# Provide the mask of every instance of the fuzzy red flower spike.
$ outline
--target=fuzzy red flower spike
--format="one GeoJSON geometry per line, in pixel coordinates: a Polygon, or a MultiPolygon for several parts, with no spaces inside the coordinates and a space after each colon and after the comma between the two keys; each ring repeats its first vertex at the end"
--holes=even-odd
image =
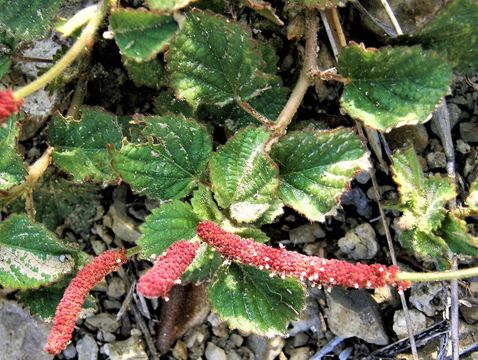
{"type": "Polygon", "coordinates": [[[401,288],[409,288],[409,283],[397,281],[398,267],[378,264],[367,265],[358,263],[354,264],[344,261],[303,255],[296,252],[275,248],[255,242],[251,239],[245,239],[235,234],[228,233],[210,221],[203,221],[198,225],[197,232],[204,241],[216,249],[219,253],[228,258],[269,271],[273,274],[281,276],[292,276],[302,281],[309,280],[313,285],[324,286],[338,285],[343,287],[366,288],[374,288],[381,287],[387,284],[401,288]]]}
{"type": "Polygon", "coordinates": [[[105,277],[127,261],[126,252],[125,248],[118,250],[110,250],[103,253],[97,257],[78,272],[65,291],[56,311],[53,326],[48,337],[47,343],[44,350],[52,355],[59,354],[66,346],[71,339],[75,324],[81,310],[86,297],[91,289],[105,277]]]}
{"type": "Polygon", "coordinates": [[[155,262],[154,266],[140,278],[137,284],[137,291],[147,298],[151,298],[164,297],[167,302],[167,295],[172,287],[179,282],[181,276],[194,259],[200,244],[199,242],[178,241],[169,247],[155,262]]]}
{"type": "Polygon", "coordinates": [[[21,105],[23,102],[22,98],[21,100],[15,99],[13,91],[11,89],[7,89],[0,92],[0,125],[12,114],[18,112],[21,105]]]}

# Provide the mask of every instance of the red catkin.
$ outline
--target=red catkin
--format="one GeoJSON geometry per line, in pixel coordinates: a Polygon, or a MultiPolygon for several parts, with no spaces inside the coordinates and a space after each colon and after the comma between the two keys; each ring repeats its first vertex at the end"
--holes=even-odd
{"type": "Polygon", "coordinates": [[[63,350],[71,339],[75,324],[81,310],[86,297],[91,289],[105,277],[116,269],[121,265],[127,262],[126,251],[124,248],[119,250],[112,250],[106,251],[97,257],[78,272],[75,278],[71,281],[64,294],[56,310],[53,326],[48,337],[47,343],[44,350],[52,355],[56,355],[63,350]]]}
{"type": "Polygon", "coordinates": [[[0,92],[0,126],[12,113],[17,113],[19,109],[23,102],[21,98],[20,100],[15,99],[13,91],[11,89],[7,89],[0,92]]]}
{"type": "Polygon", "coordinates": [[[283,249],[277,249],[254,241],[250,239],[245,239],[235,234],[228,233],[210,221],[203,221],[198,225],[197,232],[200,237],[225,257],[262,269],[270,271],[272,275],[278,275],[282,277],[291,276],[303,281],[308,279],[313,285],[322,286],[327,286],[337,285],[345,287],[362,288],[374,288],[381,287],[387,284],[403,289],[409,287],[409,283],[397,281],[396,277],[399,267],[376,264],[369,265],[358,263],[354,264],[344,261],[304,255],[283,249]]]}
{"type": "Polygon", "coordinates": [[[174,284],[179,283],[181,276],[194,259],[200,244],[199,242],[195,242],[179,241],[170,246],[155,262],[154,266],[140,278],[137,284],[137,291],[147,298],[151,298],[164,297],[167,302],[167,295],[174,284]]]}

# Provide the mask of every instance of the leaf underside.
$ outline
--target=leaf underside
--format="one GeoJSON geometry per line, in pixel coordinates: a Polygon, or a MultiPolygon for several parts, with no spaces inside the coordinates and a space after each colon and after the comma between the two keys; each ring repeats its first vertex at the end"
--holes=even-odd
{"type": "Polygon", "coordinates": [[[16,116],[10,116],[4,124],[0,128],[0,190],[7,190],[13,186],[21,183],[25,179],[26,171],[22,158],[18,153],[16,148],[19,129],[16,123],[16,116]]]}

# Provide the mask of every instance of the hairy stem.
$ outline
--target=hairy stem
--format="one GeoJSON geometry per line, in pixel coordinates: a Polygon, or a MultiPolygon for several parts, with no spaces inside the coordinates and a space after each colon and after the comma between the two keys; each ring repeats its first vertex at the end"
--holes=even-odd
{"type": "Polygon", "coordinates": [[[78,39],[74,44],[60,60],[41,76],[32,82],[14,92],[15,99],[21,99],[28,96],[42,88],[57,77],[69,66],[75,61],[75,59],[85,51],[92,47],[97,29],[98,29],[108,9],[107,3],[106,1],[101,3],[95,15],[91,19],[86,26],[78,39]]]}
{"type": "Polygon", "coordinates": [[[457,270],[453,270],[438,272],[430,272],[426,273],[418,272],[399,272],[397,275],[397,279],[403,281],[420,282],[443,281],[457,279],[462,279],[474,277],[478,276],[478,267],[473,267],[465,269],[457,270]]]}
{"type": "Polygon", "coordinates": [[[237,104],[246,112],[253,117],[258,121],[264,125],[270,128],[273,124],[273,122],[253,108],[248,102],[244,101],[237,101],[237,104]]]}
{"type": "Polygon", "coordinates": [[[315,76],[318,72],[317,59],[317,42],[318,20],[315,12],[311,10],[306,10],[306,44],[305,49],[306,51],[304,59],[303,67],[300,73],[299,78],[286,104],[279,115],[277,121],[271,128],[272,130],[270,138],[265,147],[266,152],[270,150],[271,146],[282,136],[285,134],[287,128],[291,122],[301,103],[309,86],[312,85],[315,80],[315,76]]]}

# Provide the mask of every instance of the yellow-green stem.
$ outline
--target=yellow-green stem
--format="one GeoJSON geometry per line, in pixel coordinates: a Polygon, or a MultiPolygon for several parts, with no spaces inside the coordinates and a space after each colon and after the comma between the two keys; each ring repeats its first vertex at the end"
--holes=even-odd
{"type": "Polygon", "coordinates": [[[22,99],[41,89],[58,76],[69,66],[73,63],[76,58],[86,50],[92,46],[96,32],[104,17],[108,8],[108,2],[104,1],[98,6],[98,10],[88,23],[75,43],[60,60],[41,76],[32,82],[14,92],[14,95],[17,100],[22,99]]]}
{"type": "Polygon", "coordinates": [[[128,249],[127,252],[126,256],[129,258],[140,253],[142,250],[143,249],[139,246],[135,246],[133,247],[128,249]]]}
{"type": "Polygon", "coordinates": [[[418,282],[444,281],[448,280],[469,278],[478,276],[478,267],[467,268],[467,269],[436,272],[423,273],[421,272],[399,272],[397,275],[397,280],[403,281],[418,282]]]}

